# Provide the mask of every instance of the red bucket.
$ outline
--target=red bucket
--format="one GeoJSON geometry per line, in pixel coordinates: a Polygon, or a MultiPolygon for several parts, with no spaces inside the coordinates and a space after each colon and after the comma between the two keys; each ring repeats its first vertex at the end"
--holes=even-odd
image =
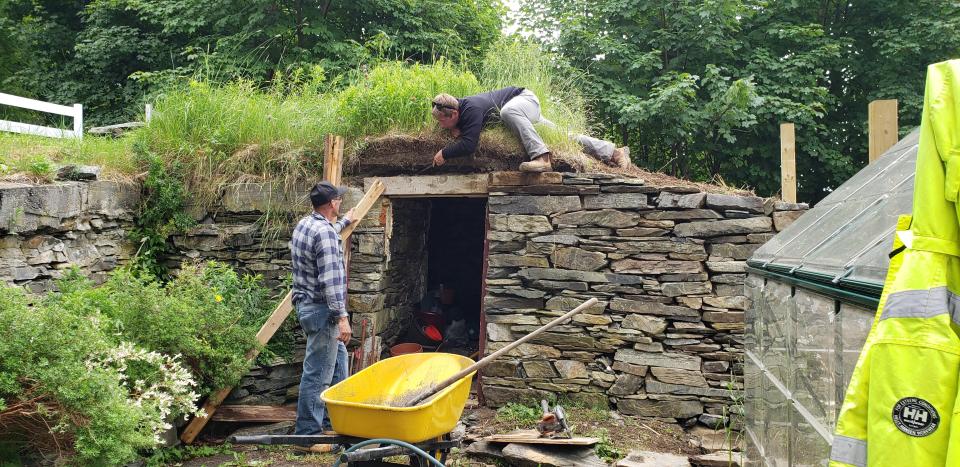
{"type": "Polygon", "coordinates": [[[403,343],[392,346],[390,349],[390,353],[393,357],[406,354],[420,353],[423,351],[423,347],[419,344],[415,343],[403,343]]]}

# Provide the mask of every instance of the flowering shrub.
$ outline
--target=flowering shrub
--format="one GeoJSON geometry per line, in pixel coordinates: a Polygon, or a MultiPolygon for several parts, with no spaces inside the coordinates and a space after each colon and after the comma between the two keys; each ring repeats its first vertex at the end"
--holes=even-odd
{"type": "Polygon", "coordinates": [[[35,302],[19,288],[0,285],[0,439],[34,455],[62,459],[78,465],[120,465],[134,458],[138,451],[157,447],[161,435],[179,415],[196,413],[198,399],[214,388],[235,384],[248,367],[244,354],[255,345],[255,333],[270,308],[266,293],[253,278],[239,276],[225,265],[213,264],[185,266],[179,275],[165,285],[139,276],[126,269],[116,270],[104,285],[96,287],[77,272],[69,272],[59,284],[60,291],[35,302]]]}

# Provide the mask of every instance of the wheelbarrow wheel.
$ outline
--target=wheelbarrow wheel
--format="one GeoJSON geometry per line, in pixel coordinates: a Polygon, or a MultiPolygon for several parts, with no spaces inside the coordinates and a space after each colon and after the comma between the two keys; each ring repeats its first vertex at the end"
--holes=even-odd
{"type": "MultiPolygon", "coordinates": [[[[449,448],[438,448],[427,452],[431,456],[442,464],[445,464],[449,452],[449,448]]],[[[432,465],[428,460],[416,455],[409,456],[410,460],[409,461],[410,466],[419,467],[429,467],[432,465]]],[[[450,434],[446,434],[435,439],[438,441],[448,441],[451,439],[450,434]]]]}

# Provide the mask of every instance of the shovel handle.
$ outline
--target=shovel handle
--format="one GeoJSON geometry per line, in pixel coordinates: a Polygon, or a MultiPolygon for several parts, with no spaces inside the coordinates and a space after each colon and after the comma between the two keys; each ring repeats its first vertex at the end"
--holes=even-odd
{"type": "Polygon", "coordinates": [[[428,399],[437,393],[468,375],[486,366],[500,356],[510,351],[540,334],[562,323],[598,302],[597,298],[591,298],[578,306],[572,310],[513,342],[464,369],[425,392],[412,399],[407,406],[414,406],[428,399]]]}

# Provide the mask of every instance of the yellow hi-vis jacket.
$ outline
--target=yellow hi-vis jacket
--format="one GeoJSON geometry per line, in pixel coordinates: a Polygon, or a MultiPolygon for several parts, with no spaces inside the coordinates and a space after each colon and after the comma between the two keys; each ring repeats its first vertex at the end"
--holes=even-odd
{"type": "Polygon", "coordinates": [[[960,319],[960,254],[957,201],[960,184],[960,59],[931,65],[928,69],[916,170],[912,222],[908,215],[901,218],[877,315],[853,374],[838,419],[831,452],[830,467],[893,467],[960,466],[960,423],[953,424],[960,372],[960,340],[958,334],[960,319]]]}

